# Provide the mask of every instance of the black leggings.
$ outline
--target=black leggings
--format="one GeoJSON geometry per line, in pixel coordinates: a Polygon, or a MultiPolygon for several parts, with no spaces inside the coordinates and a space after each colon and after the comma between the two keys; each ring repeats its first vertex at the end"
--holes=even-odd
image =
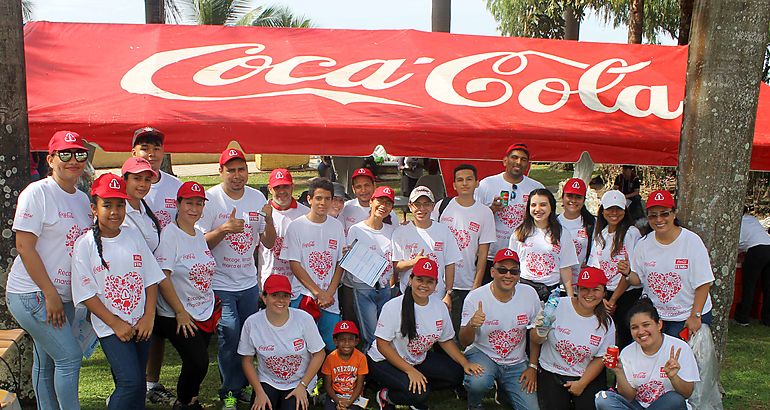
{"type": "Polygon", "coordinates": [[[607,389],[606,374],[604,371],[592,381],[588,385],[580,396],[573,396],[563,385],[569,381],[576,381],[580,377],[575,377],[565,376],[549,372],[541,368],[538,371],[537,392],[540,409],[556,409],[595,410],[594,402],[596,393],[607,389]]]}
{"type": "Polygon", "coordinates": [[[283,390],[279,390],[264,382],[260,382],[261,385],[267,396],[273,410],[296,410],[296,398],[293,396],[288,399],[285,398],[295,389],[283,390]]]}
{"type": "Polygon", "coordinates": [[[155,335],[168,339],[180,355],[182,365],[177,384],[177,394],[179,402],[183,404],[189,404],[193,398],[199,395],[201,385],[207,373],[209,363],[208,348],[211,335],[200,330],[196,331],[194,336],[185,338],[183,334],[176,333],[177,323],[176,319],[156,315],[153,331],[155,335]]]}
{"type": "Polygon", "coordinates": [[[745,323],[749,322],[751,312],[753,308],[755,291],[757,285],[761,283],[763,291],[763,303],[761,311],[761,319],[763,323],[770,325],[770,282],[770,245],[756,245],[747,250],[743,264],[742,273],[742,298],[736,309],[735,318],[737,321],[745,323]]]}

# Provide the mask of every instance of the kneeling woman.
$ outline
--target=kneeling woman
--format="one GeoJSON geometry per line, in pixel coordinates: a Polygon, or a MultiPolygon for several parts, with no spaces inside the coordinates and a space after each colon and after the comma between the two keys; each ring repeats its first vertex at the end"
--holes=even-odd
{"type": "Polygon", "coordinates": [[[208,347],[211,334],[215,331],[221,308],[215,312],[215,298],[211,283],[214,272],[215,262],[205,240],[203,232],[195,228],[195,224],[200,218],[204,209],[205,193],[203,187],[195,182],[187,181],[179,189],[177,195],[177,213],[175,222],[167,225],[162,231],[159,248],[156,252],[158,262],[169,280],[164,281],[159,285],[162,298],[158,302],[154,331],[158,335],[170,341],[179,354],[182,362],[182,366],[177,385],[178,402],[174,404],[174,409],[201,408],[197,402],[200,386],[206,375],[209,362],[208,347]]]}
{"type": "Polygon", "coordinates": [[[382,309],[375,332],[376,339],[368,351],[370,375],[384,388],[378,393],[377,400],[382,408],[392,408],[395,404],[410,405],[414,408],[428,408],[428,389],[438,390],[457,387],[463,382],[463,373],[477,375],[482,374],[482,367],[467,360],[453,340],[454,332],[447,306],[439,300],[428,298],[435,291],[438,277],[438,268],[435,262],[427,258],[421,258],[415,263],[405,294],[387,302],[382,309]],[[437,341],[442,349],[429,350],[437,341]]]}
{"type": "Polygon", "coordinates": [[[244,373],[256,395],[253,410],[291,410],[308,408],[308,386],[315,386],[316,376],[323,363],[325,355],[324,350],[325,344],[319,333],[314,319],[307,312],[289,307],[291,300],[291,284],[286,276],[273,274],[266,279],[263,288],[262,298],[266,308],[248,317],[243,326],[237,351],[242,357],[242,365],[244,373]],[[253,362],[255,355],[258,362],[256,371],[253,362]]]}
{"type": "Polygon", "coordinates": [[[530,332],[533,351],[532,356],[537,357],[539,348],[539,366],[537,390],[541,408],[548,409],[566,409],[574,405],[575,410],[592,410],[594,406],[594,395],[606,387],[606,379],[602,359],[608,347],[615,343],[615,327],[603,303],[607,278],[602,270],[590,266],[582,269],[578,277],[578,287],[577,298],[561,297],[555,312],[555,320],[549,329],[543,329],[539,320],[537,332],[530,332]],[[547,333],[546,337],[539,337],[542,333],[547,333]]]}
{"type": "Polygon", "coordinates": [[[686,399],[692,394],[695,382],[700,380],[697,365],[693,354],[687,343],[677,338],[662,333],[663,323],[649,298],[642,298],[629,310],[629,321],[634,342],[622,350],[616,366],[612,370],[616,375],[617,391],[603,391],[597,394],[595,400],[597,409],[624,409],[637,410],[641,408],[652,408],[662,410],[687,410],[686,399]]]}

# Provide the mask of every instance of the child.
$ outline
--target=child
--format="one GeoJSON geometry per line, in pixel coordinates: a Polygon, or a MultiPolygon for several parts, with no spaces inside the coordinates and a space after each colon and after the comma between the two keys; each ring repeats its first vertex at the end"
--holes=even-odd
{"type": "Polygon", "coordinates": [[[363,409],[355,404],[363,392],[365,375],[368,374],[368,366],[366,356],[355,348],[359,341],[359,332],[355,324],[351,321],[342,321],[336,324],[333,333],[333,339],[337,349],[330,353],[326,359],[321,370],[324,378],[324,383],[328,396],[324,404],[324,410],[363,409]]]}
{"type": "Polygon", "coordinates": [[[75,243],[72,260],[72,290],[74,303],[83,303],[92,314],[92,324],[111,368],[116,388],[108,400],[108,409],[145,409],[145,370],[150,338],[154,323],[157,289],[157,284],[165,277],[142,235],[133,229],[121,229],[125,214],[125,200],[130,198],[126,193],[125,182],[116,175],[108,173],[96,179],[91,190],[91,208],[96,220],[91,233],[82,236],[75,243]]]}

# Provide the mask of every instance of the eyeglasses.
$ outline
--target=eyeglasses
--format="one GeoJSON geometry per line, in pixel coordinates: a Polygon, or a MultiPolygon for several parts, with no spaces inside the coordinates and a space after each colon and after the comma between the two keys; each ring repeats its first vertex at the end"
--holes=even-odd
{"type": "Polygon", "coordinates": [[[520,275],[520,269],[514,268],[509,269],[501,267],[495,267],[494,269],[499,273],[505,275],[509,274],[510,275],[516,276],[520,275]]]}
{"type": "Polygon", "coordinates": [[[85,162],[88,158],[88,151],[57,151],[57,155],[59,159],[63,162],[68,162],[72,159],[74,154],[75,160],[80,163],[85,162]]]}
{"type": "Polygon", "coordinates": [[[415,208],[420,209],[426,209],[430,208],[434,206],[434,203],[432,202],[412,202],[412,204],[415,208]]]}
{"type": "Polygon", "coordinates": [[[648,219],[652,220],[660,218],[666,219],[674,212],[672,211],[663,211],[656,214],[654,213],[648,213],[647,216],[648,219]]]}

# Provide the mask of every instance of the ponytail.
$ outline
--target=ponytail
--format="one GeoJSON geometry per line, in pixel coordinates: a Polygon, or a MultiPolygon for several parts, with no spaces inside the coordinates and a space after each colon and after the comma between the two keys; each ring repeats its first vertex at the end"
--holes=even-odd
{"type": "Polygon", "coordinates": [[[146,213],[153,223],[156,229],[159,239],[160,237],[162,228],[159,221],[144,199],[142,197],[141,202],[142,204],[146,213]]]}
{"type": "Polygon", "coordinates": [[[588,210],[584,204],[580,211],[584,230],[586,231],[586,235],[588,239],[587,243],[585,261],[582,262],[587,265],[591,252],[592,248],[593,240],[592,241],[593,234],[596,224],[596,217],[592,214],[588,210]]]}
{"type": "Polygon", "coordinates": [[[403,336],[407,336],[410,341],[417,338],[416,319],[415,314],[414,299],[412,293],[412,286],[408,285],[404,293],[401,308],[401,323],[400,332],[403,336]]]}

